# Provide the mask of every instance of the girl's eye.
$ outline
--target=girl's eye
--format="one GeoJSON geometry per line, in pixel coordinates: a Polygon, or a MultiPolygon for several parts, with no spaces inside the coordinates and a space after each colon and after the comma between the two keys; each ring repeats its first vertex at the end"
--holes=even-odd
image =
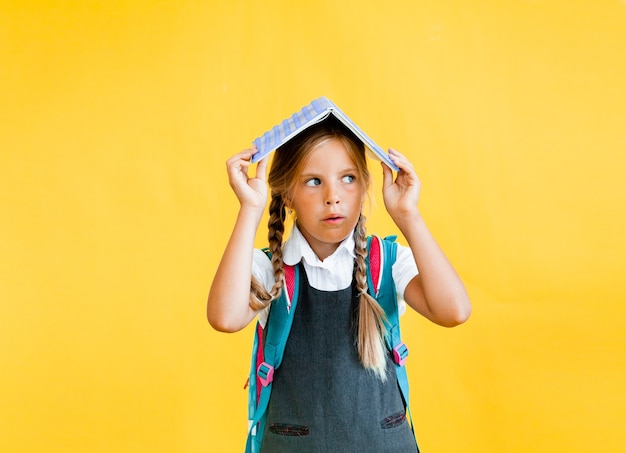
{"type": "Polygon", "coordinates": [[[306,186],[316,186],[321,184],[321,183],[320,179],[316,178],[312,178],[305,181],[305,183],[306,186]]]}
{"type": "Polygon", "coordinates": [[[347,175],[343,177],[342,180],[345,183],[351,183],[355,181],[355,176],[351,175],[347,175]]]}

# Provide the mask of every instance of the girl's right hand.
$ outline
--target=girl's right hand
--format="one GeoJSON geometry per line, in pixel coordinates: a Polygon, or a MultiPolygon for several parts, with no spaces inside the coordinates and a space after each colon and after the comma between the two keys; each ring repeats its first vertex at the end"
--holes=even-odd
{"type": "Polygon", "coordinates": [[[253,260],[255,236],[267,202],[268,189],[266,183],[267,157],[257,164],[255,177],[249,177],[248,172],[253,154],[257,151],[254,147],[234,155],[226,164],[230,184],[241,205],[231,234],[212,282],[207,303],[207,317],[211,325],[217,330],[225,332],[235,332],[244,328],[253,320],[257,312],[250,307],[251,268],[253,260]]]}
{"type": "Polygon", "coordinates": [[[252,155],[256,153],[256,146],[243,151],[230,158],[226,163],[230,186],[233,190],[242,208],[250,208],[257,209],[262,213],[267,203],[268,191],[266,181],[266,176],[268,157],[266,157],[259,162],[256,169],[256,175],[252,178],[248,176],[248,169],[251,164],[252,155]]]}

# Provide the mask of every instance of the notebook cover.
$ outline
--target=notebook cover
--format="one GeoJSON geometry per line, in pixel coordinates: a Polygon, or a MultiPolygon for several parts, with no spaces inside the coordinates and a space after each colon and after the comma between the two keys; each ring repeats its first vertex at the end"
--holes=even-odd
{"type": "Polygon", "coordinates": [[[372,140],[346,115],[331,101],[325,97],[320,97],[312,102],[253,141],[257,148],[257,152],[252,156],[252,162],[258,162],[277,148],[308,127],[321,121],[329,115],[334,115],[364,143],[371,156],[382,161],[391,168],[398,171],[398,167],[393,163],[386,152],[372,140]]]}

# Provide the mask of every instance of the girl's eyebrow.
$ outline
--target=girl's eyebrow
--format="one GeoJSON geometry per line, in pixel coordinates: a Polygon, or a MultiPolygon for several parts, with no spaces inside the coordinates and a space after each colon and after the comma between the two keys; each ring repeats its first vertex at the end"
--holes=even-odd
{"type": "MultiPolygon", "coordinates": [[[[327,175],[323,172],[309,171],[300,174],[300,177],[315,177],[327,175]]],[[[350,167],[345,169],[336,172],[340,174],[353,173],[358,173],[358,168],[356,167],[350,167]]]]}

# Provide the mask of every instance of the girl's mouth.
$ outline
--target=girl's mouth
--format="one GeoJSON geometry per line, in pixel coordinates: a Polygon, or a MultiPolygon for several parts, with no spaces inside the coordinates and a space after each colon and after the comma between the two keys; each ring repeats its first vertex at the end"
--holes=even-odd
{"type": "Polygon", "coordinates": [[[340,223],[343,219],[343,217],[339,215],[332,215],[324,219],[324,222],[332,224],[340,223]]]}

